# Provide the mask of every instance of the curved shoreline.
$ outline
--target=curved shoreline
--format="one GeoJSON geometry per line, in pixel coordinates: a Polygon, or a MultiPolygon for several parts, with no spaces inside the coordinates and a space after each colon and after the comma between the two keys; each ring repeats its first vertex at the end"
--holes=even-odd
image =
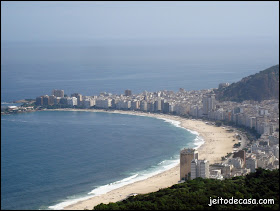
{"type": "MultiPolygon", "coordinates": [[[[199,152],[199,159],[207,159],[212,164],[221,161],[221,157],[226,155],[228,152],[232,152],[234,142],[233,141],[234,132],[228,132],[223,128],[209,125],[200,120],[195,120],[185,119],[181,117],[163,114],[147,113],[132,111],[127,111],[115,110],[111,111],[105,110],[81,109],[54,109],[49,111],[76,111],[99,112],[116,113],[121,114],[143,116],[151,117],[164,120],[172,124],[172,121],[176,121],[180,122],[174,126],[183,128],[198,135],[198,137],[202,137],[204,141],[199,143],[201,144],[196,147],[199,152]]],[[[106,193],[100,195],[90,196],[78,199],[68,206],[66,201],[63,206],[63,202],[50,207],[54,209],[69,209],[73,210],[88,209],[93,209],[93,207],[101,203],[117,202],[126,198],[131,194],[143,194],[157,191],[162,188],[166,188],[178,183],[180,168],[178,163],[176,166],[146,178],[123,186],[112,190],[106,193]]]]}

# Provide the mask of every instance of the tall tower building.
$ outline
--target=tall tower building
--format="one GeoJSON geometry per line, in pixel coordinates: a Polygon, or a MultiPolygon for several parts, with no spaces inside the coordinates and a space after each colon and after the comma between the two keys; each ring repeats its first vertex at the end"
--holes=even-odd
{"type": "Polygon", "coordinates": [[[125,90],[125,96],[131,96],[132,95],[132,91],[130,90],[125,90]]]}
{"type": "Polygon", "coordinates": [[[238,157],[242,159],[243,161],[243,166],[246,166],[246,151],[244,150],[239,150],[239,151],[234,153],[233,156],[233,158],[237,158],[238,157]]]}
{"type": "Polygon", "coordinates": [[[49,105],[54,105],[55,97],[56,96],[53,95],[49,96],[49,105]]]}
{"type": "Polygon", "coordinates": [[[140,102],[140,110],[143,111],[147,111],[147,102],[143,100],[140,102]]]}
{"type": "Polygon", "coordinates": [[[73,93],[72,95],[71,93],[71,97],[76,97],[77,99],[77,105],[80,106],[82,105],[83,101],[83,96],[81,94],[77,93],[73,93]]]}
{"type": "Polygon", "coordinates": [[[53,95],[57,97],[64,97],[64,90],[56,90],[55,88],[52,92],[52,96],[53,95]]]}
{"type": "Polygon", "coordinates": [[[48,95],[44,95],[43,98],[43,105],[49,105],[49,96],[48,95]]]}
{"type": "Polygon", "coordinates": [[[209,162],[206,160],[199,160],[199,177],[204,178],[209,178],[209,162]]]}
{"type": "Polygon", "coordinates": [[[41,97],[36,97],[36,105],[43,105],[43,96],[39,96],[41,97]]]}
{"type": "Polygon", "coordinates": [[[154,111],[156,112],[161,111],[161,101],[159,98],[157,101],[156,99],[154,106],[155,106],[154,111]]]}
{"type": "Polygon", "coordinates": [[[191,163],[193,159],[198,159],[198,152],[194,149],[189,148],[181,150],[180,155],[180,180],[185,180],[190,179],[191,171],[191,163]]]}
{"type": "Polygon", "coordinates": [[[208,95],[204,96],[202,100],[203,106],[203,114],[208,115],[209,111],[213,110],[215,107],[215,96],[213,93],[212,95],[208,95]]]}

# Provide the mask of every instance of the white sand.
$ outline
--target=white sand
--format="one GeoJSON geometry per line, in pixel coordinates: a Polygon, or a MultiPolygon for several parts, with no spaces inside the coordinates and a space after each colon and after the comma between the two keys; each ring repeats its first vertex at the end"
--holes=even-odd
{"type": "MultiPolygon", "coordinates": [[[[205,143],[198,148],[199,155],[199,159],[207,159],[211,164],[216,163],[221,161],[221,157],[225,155],[233,150],[233,145],[239,141],[233,141],[235,132],[227,132],[225,128],[209,125],[200,120],[190,120],[175,116],[160,114],[155,114],[138,112],[126,111],[120,111],[109,111],[107,112],[116,113],[127,114],[142,115],[179,121],[182,127],[198,132],[200,136],[204,139],[205,143]]],[[[105,194],[93,197],[89,199],[75,203],[64,208],[64,209],[69,210],[74,210],[93,209],[93,207],[101,203],[105,204],[111,202],[116,202],[124,199],[130,194],[134,193],[141,194],[158,191],[159,189],[169,187],[179,182],[180,169],[178,164],[177,166],[171,169],[141,181],[136,182],[111,191],[105,194]]],[[[82,109],[62,109],[60,110],[81,111],[100,112],[104,112],[104,110],[100,110],[82,109]]]]}

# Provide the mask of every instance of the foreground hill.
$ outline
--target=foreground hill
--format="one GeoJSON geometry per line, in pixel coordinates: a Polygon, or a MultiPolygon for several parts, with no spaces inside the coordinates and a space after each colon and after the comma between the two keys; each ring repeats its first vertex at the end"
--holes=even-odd
{"type": "MultiPolygon", "coordinates": [[[[252,173],[243,177],[237,177],[220,181],[222,180],[206,179],[198,178],[194,180],[191,180],[181,184],[174,185],[170,188],[162,189],[153,193],[139,195],[132,197],[120,202],[107,204],[108,205],[101,204],[94,207],[94,210],[175,210],[245,210],[251,210],[259,208],[261,209],[278,210],[279,206],[279,169],[271,171],[268,170],[258,169],[256,173],[252,173]],[[210,202],[210,197],[213,199],[223,198],[224,199],[230,199],[234,196],[234,199],[256,199],[257,203],[259,199],[274,199],[274,205],[238,204],[233,205],[229,204],[207,206],[210,202]]],[[[245,204],[246,200],[243,201],[245,204]]]]}
{"type": "Polygon", "coordinates": [[[236,83],[232,83],[230,86],[216,90],[216,98],[221,101],[227,101],[225,100],[241,102],[245,100],[252,100],[259,101],[273,99],[279,99],[279,65],[276,65],[269,68],[258,73],[244,78],[240,81],[236,83]]]}

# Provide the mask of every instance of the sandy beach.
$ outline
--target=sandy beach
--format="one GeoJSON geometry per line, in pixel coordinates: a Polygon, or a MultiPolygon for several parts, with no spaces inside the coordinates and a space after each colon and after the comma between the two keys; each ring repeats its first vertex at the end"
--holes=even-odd
{"type": "MultiPolygon", "coordinates": [[[[204,143],[197,149],[199,153],[199,159],[207,159],[211,164],[216,163],[221,161],[221,157],[226,155],[228,153],[233,151],[233,145],[239,141],[233,141],[234,139],[235,132],[228,132],[227,128],[219,127],[214,126],[206,123],[200,120],[195,120],[185,119],[181,117],[162,114],[157,114],[147,113],[128,111],[121,111],[117,110],[115,111],[105,111],[107,112],[114,113],[138,115],[175,120],[180,122],[180,126],[190,130],[198,132],[200,137],[204,138],[204,143]]],[[[101,203],[117,202],[126,198],[131,194],[135,193],[137,194],[141,194],[158,191],[159,189],[169,187],[173,185],[178,183],[179,179],[180,171],[179,164],[173,168],[161,173],[148,178],[122,187],[111,191],[103,195],[95,196],[86,200],[75,203],[64,208],[66,210],[76,210],[93,209],[93,207],[101,203]]],[[[66,111],[79,111],[100,112],[104,112],[104,110],[80,109],[60,109],[66,111]]]]}

